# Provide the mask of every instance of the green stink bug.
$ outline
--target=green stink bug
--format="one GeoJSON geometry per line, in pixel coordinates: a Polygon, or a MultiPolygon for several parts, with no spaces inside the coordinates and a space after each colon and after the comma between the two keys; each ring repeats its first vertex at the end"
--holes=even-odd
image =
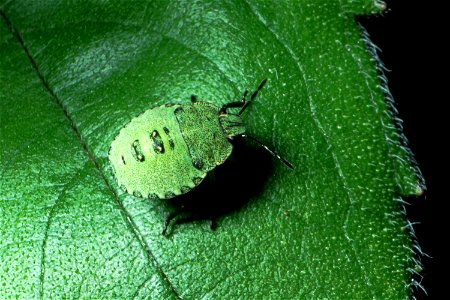
{"type": "Polygon", "coordinates": [[[207,102],[197,102],[193,95],[190,104],[167,104],[150,109],[130,121],[119,133],[111,145],[109,152],[109,158],[114,170],[116,180],[121,189],[137,197],[153,199],[168,199],[186,193],[201,183],[209,171],[221,164],[230,156],[233,148],[232,141],[236,138],[244,138],[249,139],[259,144],[289,167],[294,168],[291,164],[272,150],[255,139],[245,134],[245,129],[241,115],[268,80],[264,79],[252,94],[248,102],[246,97],[249,91],[245,91],[241,101],[227,103],[221,107],[207,102]],[[238,114],[228,113],[228,108],[241,108],[238,114]]]}

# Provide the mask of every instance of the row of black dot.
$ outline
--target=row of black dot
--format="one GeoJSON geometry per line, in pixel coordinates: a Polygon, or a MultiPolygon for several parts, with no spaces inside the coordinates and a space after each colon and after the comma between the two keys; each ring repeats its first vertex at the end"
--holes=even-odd
{"type": "MultiPolygon", "coordinates": [[[[182,186],[180,190],[182,195],[188,192],[193,188],[191,188],[187,186],[182,186]]],[[[165,194],[165,198],[163,199],[168,199],[173,198],[177,195],[173,192],[166,192],[165,194]]],[[[156,200],[160,199],[157,194],[153,193],[150,193],[147,198],[151,200],[156,200]]],[[[193,181],[196,187],[202,181],[202,177],[195,177],[194,176],[193,181]]],[[[143,198],[142,193],[138,191],[133,191],[133,196],[141,198],[143,198]]],[[[123,183],[120,187],[123,192],[128,193],[128,191],[124,184],[123,183]]]]}

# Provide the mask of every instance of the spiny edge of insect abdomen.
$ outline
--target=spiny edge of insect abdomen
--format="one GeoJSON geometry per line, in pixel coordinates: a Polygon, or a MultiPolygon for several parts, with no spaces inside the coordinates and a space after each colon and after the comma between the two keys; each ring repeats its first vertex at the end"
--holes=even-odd
{"type": "Polygon", "coordinates": [[[193,177],[191,180],[194,185],[192,187],[187,185],[183,185],[178,189],[164,192],[159,194],[154,192],[148,192],[147,197],[144,197],[139,190],[132,190],[134,191],[129,190],[125,184],[119,182],[115,176],[113,177],[120,186],[120,189],[124,192],[139,198],[145,198],[152,200],[159,200],[170,199],[183,194],[187,193],[198,186],[202,182],[206,175],[206,172],[203,177],[193,177]]]}

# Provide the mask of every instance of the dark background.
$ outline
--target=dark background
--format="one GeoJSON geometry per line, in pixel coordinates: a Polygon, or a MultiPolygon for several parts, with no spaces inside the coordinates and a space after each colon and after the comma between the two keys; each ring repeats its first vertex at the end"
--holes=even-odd
{"type": "Polygon", "coordinates": [[[443,21],[449,16],[443,16],[447,9],[438,6],[437,1],[419,1],[415,0],[403,1],[387,1],[387,10],[380,16],[365,17],[357,19],[368,31],[373,42],[381,48],[380,58],[390,71],[386,73],[390,90],[394,98],[400,117],[403,121],[404,133],[409,141],[410,148],[414,154],[425,180],[427,188],[423,196],[407,198],[407,214],[410,221],[420,223],[413,227],[422,250],[431,257],[420,257],[425,269],[421,273],[424,278],[416,277],[422,284],[428,296],[422,291],[416,290],[413,295],[418,299],[441,299],[450,293],[445,290],[449,276],[447,267],[443,260],[448,252],[449,247],[443,243],[449,243],[448,223],[447,218],[450,213],[445,206],[447,200],[443,193],[444,178],[448,177],[448,167],[444,142],[450,136],[444,126],[449,114],[444,106],[449,97],[447,91],[450,87],[448,83],[448,69],[447,57],[449,53],[443,43],[450,37],[443,21]]]}

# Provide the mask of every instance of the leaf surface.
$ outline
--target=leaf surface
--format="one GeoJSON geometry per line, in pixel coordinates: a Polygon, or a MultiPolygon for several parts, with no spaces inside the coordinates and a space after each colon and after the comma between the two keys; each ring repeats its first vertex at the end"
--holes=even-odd
{"type": "Polygon", "coordinates": [[[70,4],[58,1],[10,1],[1,3],[1,110],[0,255],[0,298],[106,298],[199,299],[274,298],[403,299],[409,295],[409,270],[414,255],[399,201],[401,196],[420,193],[419,180],[397,130],[374,59],[355,20],[356,15],[377,12],[381,7],[376,1],[259,1],[199,2],[81,1],[70,4]],[[165,219],[179,204],[168,201],[151,201],[124,194],[115,183],[108,159],[109,147],[121,128],[146,109],[166,103],[189,103],[191,95],[218,105],[239,100],[245,89],[253,90],[265,76],[269,81],[244,116],[248,133],[273,148],[297,167],[293,171],[252,145],[238,145],[227,163],[217,168],[214,177],[181,199],[195,220],[172,226],[167,237],[160,235],[165,219]],[[218,227],[214,232],[205,221],[210,215],[217,219],[218,227]]]}

